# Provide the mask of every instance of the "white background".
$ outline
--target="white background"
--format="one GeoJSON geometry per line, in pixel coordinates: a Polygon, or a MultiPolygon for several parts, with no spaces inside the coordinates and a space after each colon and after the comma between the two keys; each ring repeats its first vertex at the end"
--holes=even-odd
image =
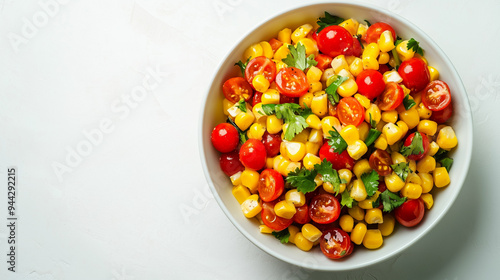
{"type": "Polygon", "coordinates": [[[500,256],[498,157],[500,86],[499,23],[500,1],[398,1],[371,1],[376,5],[405,17],[429,34],[447,54],[457,69],[469,94],[474,118],[474,147],[471,167],[462,192],[442,222],[423,239],[401,254],[382,263],[360,270],[341,273],[314,272],[291,266],[268,255],[246,240],[227,219],[211,195],[201,169],[197,144],[199,111],[202,99],[219,62],[238,40],[266,18],[306,2],[295,0],[266,1],[222,0],[193,1],[95,0],[60,1],[48,17],[41,4],[48,1],[2,0],[0,4],[0,240],[0,279],[235,279],[436,279],[484,279],[497,273],[500,256]],[[17,217],[17,273],[7,272],[7,169],[10,165],[18,167],[17,217]],[[145,77],[149,82],[145,92],[143,84],[145,77]],[[90,143],[86,134],[95,138],[90,143]]]}

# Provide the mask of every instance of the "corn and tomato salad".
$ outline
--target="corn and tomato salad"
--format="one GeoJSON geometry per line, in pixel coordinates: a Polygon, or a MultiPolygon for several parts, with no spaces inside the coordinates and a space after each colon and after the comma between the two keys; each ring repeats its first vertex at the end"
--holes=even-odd
{"type": "Polygon", "coordinates": [[[220,153],[220,166],[233,185],[232,192],[246,218],[259,220],[261,233],[273,235],[283,243],[291,243],[306,252],[318,245],[329,259],[339,259],[350,255],[356,245],[371,249],[379,249],[398,224],[405,227],[416,227],[432,207],[434,199],[433,189],[447,187],[450,182],[449,172],[453,161],[449,154],[459,143],[449,121],[453,113],[451,90],[446,82],[439,80],[439,71],[428,63],[417,39],[401,39],[390,24],[382,22],[371,24],[367,21],[360,22],[353,18],[344,19],[325,12],[325,16],[318,18],[317,22],[280,30],[275,38],[250,45],[235,66],[240,67],[241,75],[226,80],[222,86],[223,99],[222,106],[228,122],[216,125],[211,135],[212,144],[220,153]]]}

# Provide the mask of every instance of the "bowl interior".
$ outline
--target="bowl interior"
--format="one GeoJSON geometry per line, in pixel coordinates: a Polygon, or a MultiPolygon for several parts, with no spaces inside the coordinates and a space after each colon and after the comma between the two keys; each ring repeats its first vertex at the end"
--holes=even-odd
{"type": "Polygon", "coordinates": [[[431,229],[442,217],[450,207],[460,191],[469,167],[472,148],[472,120],[468,99],[463,85],[454,67],[440,48],[423,32],[405,19],[377,7],[364,4],[355,4],[343,2],[310,5],[294,9],[276,16],[257,27],[239,42],[221,63],[208,90],[201,115],[199,140],[202,163],[205,174],[216,199],[225,213],[235,226],[252,242],[266,252],[284,261],[307,268],[332,271],[354,269],[369,265],[393,256],[415,242],[431,229]],[[351,256],[341,261],[333,261],[326,258],[317,247],[310,252],[302,252],[292,244],[284,245],[271,236],[260,233],[255,219],[249,220],[242,215],[240,206],[231,193],[232,184],[219,167],[219,154],[212,146],[210,140],[210,132],[218,123],[226,121],[222,111],[222,84],[228,78],[241,75],[238,68],[233,66],[241,57],[245,49],[251,44],[275,37],[280,29],[287,27],[293,29],[305,23],[313,23],[319,16],[323,16],[324,11],[346,18],[354,18],[359,21],[366,20],[372,22],[383,21],[393,26],[397,34],[403,38],[414,38],[420,42],[420,46],[425,50],[425,56],[429,63],[440,71],[440,79],[448,83],[453,95],[454,114],[452,124],[459,140],[459,145],[453,153],[454,163],[450,173],[452,183],[445,188],[433,192],[435,201],[433,208],[427,212],[422,223],[416,228],[397,227],[395,233],[384,239],[384,245],[379,250],[366,250],[358,246],[351,256]]]}

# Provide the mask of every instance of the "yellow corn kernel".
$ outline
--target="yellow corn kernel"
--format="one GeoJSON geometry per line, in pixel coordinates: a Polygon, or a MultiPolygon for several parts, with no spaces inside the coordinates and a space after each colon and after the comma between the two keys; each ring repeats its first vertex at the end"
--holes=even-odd
{"type": "Polygon", "coordinates": [[[386,135],[381,134],[374,143],[374,147],[378,149],[384,150],[387,149],[388,145],[387,140],[385,136],[386,135]]]}
{"type": "Polygon", "coordinates": [[[321,124],[324,135],[324,137],[330,137],[329,131],[334,129],[332,128],[334,128],[338,131],[341,131],[342,128],[339,120],[335,117],[331,116],[327,116],[322,119],[321,124]]]}
{"type": "Polygon", "coordinates": [[[438,79],[439,77],[439,71],[435,68],[431,66],[428,66],[428,70],[430,75],[430,81],[433,81],[438,79]]]}
{"type": "Polygon", "coordinates": [[[321,164],[321,159],[317,156],[313,154],[309,153],[305,155],[303,159],[303,164],[306,169],[311,170],[314,168],[314,165],[319,164],[321,164]]]}
{"type": "Polygon", "coordinates": [[[298,167],[299,170],[302,166],[300,162],[290,162],[286,167],[281,175],[288,176],[288,173],[291,172],[295,171],[298,167]]]}
{"type": "Polygon", "coordinates": [[[262,137],[266,130],[266,128],[260,124],[259,123],[255,123],[251,125],[247,132],[247,136],[249,139],[253,139],[262,140],[262,137]]]}
{"type": "Polygon", "coordinates": [[[235,119],[235,124],[243,131],[248,129],[253,122],[255,118],[253,114],[250,112],[244,113],[246,112],[241,112],[243,113],[238,114],[235,119]]]}
{"type": "Polygon", "coordinates": [[[412,129],[418,125],[420,120],[419,114],[415,107],[415,106],[407,110],[406,110],[402,112],[399,114],[399,118],[406,123],[409,129],[412,129]]]}
{"type": "Polygon", "coordinates": [[[414,57],[417,58],[421,59],[426,64],[424,65],[428,65],[428,63],[427,59],[423,56],[419,55],[421,54],[415,53],[414,57]]]}
{"type": "Polygon", "coordinates": [[[299,97],[299,101],[301,105],[302,104],[301,106],[304,106],[304,104],[310,108],[311,106],[312,101],[314,96],[313,93],[309,92],[303,95],[304,96],[299,97]]]}
{"type": "Polygon", "coordinates": [[[278,48],[274,54],[274,55],[273,59],[279,62],[282,62],[282,59],[286,58],[290,51],[288,48],[288,46],[289,44],[284,43],[281,47],[278,48]]]}
{"type": "Polygon", "coordinates": [[[363,209],[356,205],[351,208],[348,209],[348,214],[354,218],[355,220],[360,221],[364,220],[365,211],[363,209]]]}
{"type": "Polygon", "coordinates": [[[257,103],[259,104],[254,104],[256,105],[252,107],[252,112],[254,115],[256,121],[261,122],[261,121],[265,123],[265,120],[267,116],[263,114],[262,103],[257,103]]]}
{"type": "Polygon", "coordinates": [[[354,95],[354,98],[366,109],[370,108],[371,102],[367,97],[358,93],[354,95]]]}
{"type": "Polygon", "coordinates": [[[365,121],[368,123],[370,123],[370,117],[371,115],[371,120],[375,122],[376,123],[380,122],[381,118],[381,112],[377,105],[375,104],[371,104],[369,108],[366,110],[365,115],[365,121]]]}
{"type": "Polygon", "coordinates": [[[331,77],[334,75],[335,75],[335,71],[331,68],[328,68],[324,70],[322,75],[321,82],[324,82],[326,85],[326,83],[330,78],[331,77]]]}
{"type": "MultiPolygon", "coordinates": [[[[380,49],[381,52],[385,52],[386,53],[390,51],[395,48],[394,42],[395,38],[393,38],[392,33],[391,31],[387,30],[381,33],[379,40],[378,38],[378,45],[380,49]]],[[[384,64],[388,62],[389,58],[387,58],[387,62],[383,63],[384,64]]]]}
{"type": "Polygon", "coordinates": [[[262,47],[259,43],[255,43],[257,44],[253,44],[248,48],[246,49],[243,55],[243,61],[247,61],[247,59],[251,59],[256,57],[261,56],[264,54],[264,51],[262,47]]]}
{"type": "Polygon", "coordinates": [[[410,199],[418,199],[422,193],[422,189],[421,185],[411,183],[407,183],[401,190],[401,194],[405,197],[409,198],[410,199]]]}
{"type": "Polygon", "coordinates": [[[359,133],[355,125],[349,125],[347,126],[346,126],[339,132],[342,137],[346,142],[349,145],[351,145],[355,143],[355,141],[359,140],[359,133]]]}
{"type": "Polygon", "coordinates": [[[350,196],[355,200],[359,202],[359,201],[363,201],[367,197],[367,193],[365,187],[363,183],[360,179],[357,179],[352,182],[352,187],[350,190],[350,196]]]}
{"type": "Polygon", "coordinates": [[[396,50],[402,62],[410,59],[414,57],[415,52],[407,47],[408,40],[404,40],[406,41],[403,41],[396,46],[396,50]]]}
{"type": "MultiPolygon", "coordinates": [[[[312,101],[313,94],[322,90],[323,88],[323,86],[321,82],[311,82],[309,85],[309,89],[307,94],[311,94],[309,98],[310,99],[308,107],[309,106],[311,101],[312,101]]],[[[301,97],[306,96],[304,95],[300,97],[299,96],[299,102],[301,101],[301,97]]],[[[301,102],[300,105],[303,106],[303,103],[305,102],[301,102]]]]}
{"type": "Polygon", "coordinates": [[[308,223],[303,225],[301,231],[304,237],[305,238],[310,241],[313,242],[317,241],[320,237],[321,237],[322,233],[318,228],[311,224],[308,223]]]}
{"type": "Polygon", "coordinates": [[[421,120],[418,125],[417,127],[417,131],[421,133],[424,133],[430,136],[432,136],[436,133],[437,129],[437,123],[433,121],[429,120],[421,120]]]}
{"type": "Polygon", "coordinates": [[[337,92],[340,96],[344,97],[348,97],[354,95],[358,90],[358,86],[354,79],[352,78],[349,79],[345,81],[338,87],[337,92]]]}
{"type": "Polygon", "coordinates": [[[359,22],[356,20],[351,18],[346,20],[345,20],[338,25],[346,29],[352,36],[356,35],[359,27],[359,22]]]}
{"type": "Polygon", "coordinates": [[[450,183],[450,178],[447,169],[444,167],[438,167],[437,169],[436,167],[433,173],[433,178],[435,186],[439,188],[446,186],[450,183]]]}
{"type": "Polygon", "coordinates": [[[268,58],[270,59],[272,58],[274,53],[270,44],[266,41],[263,41],[259,43],[263,50],[263,55],[268,58]]]}
{"type": "Polygon", "coordinates": [[[242,172],[240,171],[236,173],[231,176],[230,177],[231,183],[232,181],[233,186],[236,186],[241,184],[241,176],[242,172]]]}
{"type": "Polygon", "coordinates": [[[363,67],[362,59],[357,57],[349,64],[349,69],[352,75],[356,77],[364,70],[363,67]]]}
{"type": "Polygon", "coordinates": [[[287,160],[284,156],[280,155],[278,155],[274,158],[273,169],[279,172],[279,167],[284,160],[287,160]]]}
{"type": "Polygon", "coordinates": [[[389,110],[391,111],[386,111],[382,112],[381,117],[381,119],[387,123],[396,123],[398,119],[398,114],[396,110],[389,110]]]}
{"type": "Polygon", "coordinates": [[[368,25],[366,24],[359,24],[357,32],[357,36],[358,35],[364,36],[366,34],[368,27],[368,25]]]}
{"type": "Polygon", "coordinates": [[[418,171],[417,170],[416,165],[416,161],[414,160],[410,160],[409,162],[409,166],[410,170],[412,170],[414,172],[418,171]]]}
{"type": "Polygon", "coordinates": [[[438,151],[440,147],[439,146],[435,141],[432,141],[429,146],[429,148],[428,155],[430,156],[434,156],[438,151]]]}
{"type": "Polygon", "coordinates": [[[319,82],[321,78],[322,74],[322,71],[318,68],[314,66],[311,66],[307,72],[306,75],[307,79],[309,83],[315,82],[319,82]]]}
{"type": "Polygon", "coordinates": [[[368,229],[363,239],[363,244],[365,248],[370,249],[375,249],[380,248],[383,244],[383,238],[380,230],[378,229],[368,229]]]}
{"type": "Polygon", "coordinates": [[[401,83],[403,79],[402,78],[396,70],[392,70],[390,71],[386,71],[383,75],[383,79],[385,83],[393,82],[397,83],[401,83]]]}
{"type": "Polygon", "coordinates": [[[416,109],[418,113],[420,118],[423,119],[427,119],[431,117],[432,113],[432,111],[426,108],[423,103],[420,103],[417,107],[416,109]]]}
{"type": "Polygon", "coordinates": [[[317,115],[311,114],[306,118],[306,122],[309,126],[310,127],[317,130],[321,129],[321,121],[317,115]]]}
{"type": "MultiPolygon", "coordinates": [[[[337,192],[334,188],[333,184],[332,184],[329,182],[323,182],[323,185],[322,186],[324,190],[325,191],[329,193],[331,193],[336,194],[337,192]]],[[[338,192],[340,193],[340,189],[338,192]]]]}
{"type": "Polygon", "coordinates": [[[342,69],[346,70],[349,70],[349,67],[346,60],[344,55],[339,55],[333,59],[331,63],[332,68],[335,72],[337,75],[342,69]]]}
{"type": "Polygon", "coordinates": [[[428,193],[425,193],[421,195],[421,198],[425,205],[427,209],[431,209],[433,205],[433,198],[432,194],[428,193]]]}
{"type": "Polygon", "coordinates": [[[316,187],[318,187],[322,185],[323,183],[322,178],[320,174],[317,174],[314,180],[315,184],[316,182],[316,187]]]}
{"type": "Polygon", "coordinates": [[[458,142],[456,135],[452,127],[450,126],[446,126],[442,128],[441,128],[438,134],[437,140],[436,141],[439,146],[440,147],[447,150],[451,149],[457,146],[458,142]]]}
{"type": "Polygon", "coordinates": [[[285,195],[285,200],[293,205],[297,207],[303,206],[305,204],[306,200],[305,195],[301,192],[297,191],[297,189],[290,189],[285,195]]]}
{"type": "Polygon", "coordinates": [[[432,190],[433,186],[434,186],[433,177],[431,174],[427,173],[419,173],[418,175],[420,178],[422,182],[421,184],[422,188],[422,192],[423,194],[428,193],[432,190]]]}
{"type": "Polygon", "coordinates": [[[264,91],[261,97],[261,100],[262,104],[279,104],[280,102],[280,92],[274,89],[266,89],[268,90],[264,91]]]}
{"type": "Polygon", "coordinates": [[[366,122],[362,122],[358,127],[356,127],[358,131],[359,137],[360,140],[365,141],[368,135],[370,130],[370,126],[366,122]]]}
{"type": "Polygon", "coordinates": [[[313,113],[321,117],[325,115],[328,111],[328,103],[327,94],[322,91],[315,93],[315,94],[312,100],[311,105],[311,109],[313,113]]]}
{"type": "Polygon", "coordinates": [[[407,162],[406,157],[401,154],[398,152],[395,151],[391,153],[391,157],[393,164],[405,163],[407,162]]]}
{"type": "Polygon", "coordinates": [[[365,218],[365,222],[368,224],[379,224],[383,223],[383,219],[382,210],[378,208],[372,208],[374,209],[370,209],[366,210],[365,218]]]}
{"type": "Polygon", "coordinates": [[[266,160],[266,168],[268,169],[272,169],[274,165],[274,157],[267,157],[266,160]]]}
{"type": "Polygon", "coordinates": [[[407,177],[406,181],[407,183],[411,183],[415,184],[422,185],[422,181],[420,176],[416,173],[414,172],[410,172],[407,177]]]}
{"type": "MultiPolygon", "coordinates": [[[[314,27],[310,24],[305,24],[300,26],[291,33],[291,38],[292,42],[296,43],[301,39],[306,37],[313,28],[314,27]]],[[[278,37],[279,39],[279,34],[278,37]]]]}
{"type": "Polygon", "coordinates": [[[252,84],[255,89],[256,90],[260,92],[265,92],[269,89],[270,83],[264,76],[259,74],[254,77],[252,81],[252,84]]]}
{"type": "Polygon", "coordinates": [[[384,177],[384,181],[388,190],[392,192],[397,192],[401,190],[405,185],[405,183],[399,176],[394,173],[393,173],[384,177]]]}
{"type": "Polygon", "coordinates": [[[259,229],[261,233],[270,234],[273,232],[273,229],[272,229],[265,225],[259,225],[259,229]]]}
{"type": "Polygon", "coordinates": [[[387,214],[383,216],[383,223],[379,224],[378,223],[378,228],[383,236],[387,236],[391,235],[394,229],[395,225],[395,219],[392,215],[388,214],[387,214]]]}
{"type": "Polygon", "coordinates": [[[286,152],[286,156],[292,161],[298,162],[298,161],[302,160],[306,153],[306,148],[304,143],[300,142],[294,142],[290,141],[292,142],[281,142],[285,144],[286,152]]]}
{"type": "Polygon", "coordinates": [[[388,53],[386,52],[381,52],[379,55],[378,59],[378,63],[381,64],[387,64],[389,61],[390,57],[388,53]]]}
{"type": "Polygon", "coordinates": [[[261,212],[262,208],[262,207],[259,201],[259,196],[256,194],[249,196],[246,200],[242,202],[241,207],[243,214],[248,218],[252,218],[254,217],[261,212]]]}
{"type": "Polygon", "coordinates": [[[242,172],[241,177],[241,184],[246,187],[253,193],[257,191],[259,180],[259,174],[258,172],[251,169],[246,169],[242,172]]]}
{"type": "Polygon", "coordinates": [[[305,145],[306,145],[306,153],[308,153],[316,155],[318,154],[320,147],[321,149],[322,141],[321,143],[317,143],[311,142],[308,141],[305,145]]]}
{"type": "Polygon", "coordinates": [[[279,41],[280,41],[285,44],[290,44],[291,42],[291,33],[292,33],[291,29],[287,28],[285,28],[280,31],[279,32],[277,37],[279,41]]]}
{"type": "Polygon", "coordinates": [[[380,130],[378,131],[383,131],[383,128],[387,123],[382,120],[380,120],[380,122],[376,125],[375,129],[380,130]]]}
{"type": "Polygon", "coordinates": [[[300,249],[304,251],[310,251],[313,246],[313,242],[310,241],[303,236],[302,232],[298,232],[295,236],[294,241],[295,245],[300,249]]]}
{"type": "Polygon", "coordinates": [[[267,117],[266,124],[268,133],[273,134],[279,133],[282,129],[283,124],[283,120],[278,118],[274,115],[271,115],[267,117]]]}
{"type": "Polygon", "coordinates": [[[235,198],[238,202],[240,204],[242,204],[251,194],[248,188],[245,187],[241,185],[237,185],[239,186],[234,186],[232,189],[232,193],[235,198]]]}
{"type": "Polygon", "coordinates": [[[360,159],[368,150],[367,146],[366,145],[363,141],[359,140],[356,140],[352,145],[348,145],[347,149],[348,155],[355,160],[356,160],[360,159]]]}
{"type": "Polygon", "coordinates": [[[400,139],[404,136],[405,136],[409,129],[409,128],[406,122],[405,122],[401,120],[399,121],[397,121],[396,124],[400,129],[401,127],[402,133],[402,137],[400,139]]]}
{"type": "Polygon", "coordinates": [[[344,215],[340,217],[339,224],[342,229],[343,230],[347,232],[352,232],[354,225],[354,219],[349,215],[344,215]]]}
{"type": "Polygon", "coordinates": [[[382,132],[386,138],[388,145],[392,145],[401,139],[404,135],[403,130],[398,126],[392,123],[388,123],[383,127],[382,132]]]}
{"type": "Polygon", "coordinates": [[[296,234],[300,232],[300,230],[297,226],[291,225],[288,228],[288,230],[290,234],[289,239],[288,241],[293,244],[295,244],[294,240],[296,235],[296,234]]]}
{"type": "MultiPolygon", "coordinates": [[[[323,141],[323,133],[321,129],[311,129],[307,140],[310,142],[315,143],[322,143],[323,141]]],[[[315,115],[311,115],[309,116],[313,116],[315,115]]],[[[307,120],[306,121],[307,123],[307,120]]]]}
{"type": "Polygon", "coordinates": [[[319,51],[316,41],[309,38],[302,38],[296,43],[296,47],[298,44],[302,44],[305,48],[306,56],[313,55],[317,55],[319,51]]]}
{"type": "MultiPolygon", "coordinates": [[[[359,202],[358,205],[361,208],[366,210],[370,209],[374,209],[373,204],[378,198],[380,194],[380,192],[376,191],[374,195],[364,200],[359,202]]],[[[368,213],[368,212],[369,211],[365,212],[368,213]]]]}
{"type": "Polygon", "coordinates": [[[436,162],[434,158],[431,156],[427,155],[417,163],[417,171],[420,173],[428,173],[433,171],[436,167],[436,162]]]}
{"type": "Polygon", "coordinates": [[[389,60],[389,65],[393,68],[397,67],[396,66],[395,60],[394,57],[391,56],[389,60]]]}
{"type": "Polygon", "coordinates": [[[363,67],[366,71],[366,69],[371,69],[378,70],[379,68],[379,64],[377,60],[377,58],[379,55],[380,51],[379,47],[377,43],[369,43],[365,48],[362,54],[362,61],[363,67]]]}
{"type": "Polygon", "coordinates": [[[346,184],[349,184],[352,178],[352,172],[348,169],[341,169],[337,171],[341,180],[342,179],[346,181],[346,184]]]}
{"type": "MultiPolygon", "coordinates": [[[[273,60],[273,62],[275,62],[276,67],[276,71],[278,72],[282,69],[287,67],[289,66],[285,63],[283,61],[274,59],[274,58],[278,57],[279,58],[285,51],[284,52],[283,48],[277,56],[275,52],[275,54],[273,60]]],[[[272,84],[271,82],[270,88],[275,89],[276,89],[276,84],[274,81],[272,84]]]]}
{"type": "Polygon", "coordinates": [[[345,56],[346,61],[349,66],[357,57],[352,55],[351,55],[349,56],[345,56]]]}
{"type": "Polygon", "coordinates": [[[235,104],[230,101],[224,98],[223,101],[223,111],[226,116],[230,115],[229,114],[228,109],[229,109],[234,106],[234,105],[235,104]]]}
{"type": "Polygon", "coordinates": [[[359,245],[362,243],[365,236],[367,232],[367,227],[365,223],[359,222],[354,228],[351,233],[351,241],[358,245],[359,245]]]}
{"type": "Polygon", "coordinates": [[[275,214],[280,217],[287,219],[291,219],[294,215],[296,213],[296,209],[294,205],[291,203],[285,200],[281,200],[283,201],[278,202],[274,207],[275,214]]]}
{"type": "Polygon", "coordinates": [[[356,162],[353,168],[353,172],[357,178],[361,178],[361,175],[365,173],[368,173],[372,171],[372,169],[370,166],[368,159],[363,159],[356,162]]]}

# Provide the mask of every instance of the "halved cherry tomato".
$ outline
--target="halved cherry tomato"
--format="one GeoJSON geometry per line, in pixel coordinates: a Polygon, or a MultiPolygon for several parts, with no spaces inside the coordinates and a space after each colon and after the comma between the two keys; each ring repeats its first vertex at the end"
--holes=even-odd
{"type": "Polygon", "coordinates": [[[260,56],[250,60],[245,70],[245,77],[248,83],[251,85],[254,77],[257,75],[263,75],[270,83],[274,81],[276,74],[276,66],[274,62],[270,59],[264,56],[260,56]]]}
{"type": "Polygon", "coordinates": [[[309,223],[311,219],[309,215],[309,207],[306,203],[305,205],[298,207],[296,207],[296,214],[292,217],[293,221],[300,224],[304,224],[309,223]]]}
{"type": "Polygon", "coordinates": [[[422,90],[426,87],[430,80],[430,75],[427,66],[423,60],[419,58],[414,57],[401,63],[400,67],[398,69],[398,74],[402,77],[404,86],[409,89],[410,89],[413,94],[422,90]]]}
{"type": "Polygon", "coordinates": [[[279,231],[283,230],[289,226],[293,223],[293,219],[287,219],[277,216],[274,211],[274,207],[275,205],[278,201],[276,200],[272,202],[264,202],[262,205],[261,218],[264,224],[275,231],[279,231]]]}
{"type": "Polygon", "coordinates": [[[234,77],[227,80],[223,85],[223,93],[226,99],[227,99],[233,103],[237,103],[242,97],[245,101],[249,101],[253,94],[253,90],[251,86],[244,78],[240,77],[234,77]]]}
{"type": "Polygon", "coordinates": [[[267,153],[267,157],[273,157],[277,155],[280,151],[280,145],[282,141],[281,136],[279,133],[275,134],[270,134],[266,131],[263,136],[262,141],[265,147],[267,153]]]}
{"type": "Polygon", "coordinates": [[[452,115],[453,113],[453,106],[451,102],[450,103],[450,104],[442,110],[433,112],[430,118],[431,120],[436,122],[439,124],[445,123],[452,115]]]}
{"type": "MultiPolygon", "coordinates": [[[[429,149],[429,142],[428,138],[425,133],[420,133],[420,134],[422,137],[422,143],[424,151],[423,153],[416,154],[412,154],[408,156],[408,159],[417,161],[425,157],[429,149]]],[[[415,134],[416,133],[411,133],[406,139],[404,143],[404,146],[410,146],[414,138],[415,134]]]]}
{"type": "Polygon", "coordinates": [[[281,93],[283,95],[290,97],[299,97],[303,95],[308,91],[309,87],[306,76],[303,71],[297,68],[293,67],[287,67],[281,69],[276,76],[276,82],[277,88],[281,93]]]}
{"type": "Polygon", "coordinates": [[[345,54],[352,48],[354,39],[350,33],[344,28],[340,26],[336,25],[331,25],[333,26],[328,26],[319,32],[316,39],[318,46],[319,50],[323,53],[333,57],[343,54],[345,54]]]}
{"type": "Polygon", "coordinates": [[[251,102],[252,107],[256,105],[257,104],[262,102],[261,99],[263,93],[259,92],[255,92],[255,94],[254,94],[252,99],[251,102]]]}
{"type": "Polygon", "coordinates": [[[351,125],[358,126],[364,121],[365,117],[365,111],[364,107],[360,104],[358,100],[353,97],[345,97],[340,100],[337,106],[337,114],[340,121],[343,125],[351,125]]]}
{"type": "Polygon", "coordinates": [[[273,51],[273,52],[277,52],[275,51],[280,48],[283,44],[282,42],[274,38],[273,38],[269,41],[269,45],[270,44],[273,51]]]}
{"type": "Polygon", "coordinates": [[[322,224],[326,224],[331,223],[337,220],[340,214],[340,205],[337,199],[333,195],[324,193],[313,197],[309,205],[309,214],[312,220],[317,223],[322,224]]]}
{"type": "Polygon", "coordinates": [[[272,169],[266,169],[260,173],[258,189],[260,198],[267,203],[276,199],[283,193],[284,187],[284,181],[282,175],[278,172],[272,169]]]}
{"type": "Polygon", "coordinates": [[[380,110],[387,111],[393,110],[397,108],[403,101],[404,97],[404,92],[402,88],[396,82],[390,82],[386,84],[384,92],[377,98],[376,104],[380,110]]]}
{"type": "Polygon", "coordinates": [[[256,139],[249,139],[241,146],[240,150],[239,155],[241,163],[246,167],[254,170],[258,170],[262,169],[265,165],[266,161],[266,150],[264,144],[260,141],[256,139]]]}
{"type": "Polygon", "coordinates": [[[345,55],[348,56],[352,55],[353,56],[360,57],[362,54],[363,50],[359,41],[357,38],[353,38],[353,47],[346,51],[345,55]]]}
{"type": "Polygon", "coordinates": [[[323,54],[319,54],[314,58],[317,62],[317,63],[316,67],[323,71],[326,69],[331,67],[332,57],[323,54]]]}
{"type": "Polygon", "coordinates": [[[440,111],[446,108],[451,102],[451,96],[449,87],[444,81],[436,80],[429,83],[426,87],[422,93],[422,101],[425,107],[432,111],[440,111]]]}
{"type": "Polygon", "coordinates": [[[413,227],[419,224],[423,218],[425,210],[423,201],[420,199],[411,199],[406,201],[400,206],[395,209],[395,217],[398,222],[402,225],[406,227],[413,227]]]}
{"type": "Polygon", "coordinates": [[[329,100],[328,103],[328,114],[329,116],[333,116],[338,118],[337,111],[337,104],[332,104],[329,100]]]}
{"type": "Polygon", "coordinates": [[[388,175],[392,173],[391,164],[392,166],[392,160],[391,156],[387,151],[379,149],[376,149],[371,155],[369,159],[369,164],[371,168],[377,172],[380,176],[384,176],[388,175]]]}
{"type": "Polygon", "coordinates": [[[396,41],[396,35],[394,30],[389,24],[382,22],[377,22],[369,27],[364,37],[363,38],[368,44],[371,43],[377,43],[380,36],[383,32],[387,30],[391,31],[393,38],[394,41],[396,41]]]}
{"type": "Polygon", "coordinates": [[[320,159],[322,160],[326,158],[332,165],[333,169],[339,170],[340,169],[347,169],[352,170],[352,169],[354,165],[354,159],[351,158],[346,150],[339,154],[335,152],[333,148],[327,143],[329,142],[325,142],[321,148],[319,152],[320,159]]]}
{"type": "Polygon", "coordinates": [[[238,172],[243,171],[245,168],[242,164],[239,159],[239,152],[235,150],[229,153],[225,153],[220,156],[220,165],[221,169],[227,176],[231,176],[238,172]]]}
{"type": "Polygon", "coordinates": [[[351,254],[354,247],[349,236],[346,232],[341,229],[337,228],[332,228],[334,229],[325,230],[322,235],[320,241],[320,247],[325,256],[331,259],[339,259],[347,256],[351,254]]]}
{"type": "Polygon", "coordinates": [[[211,139],[212,143],[216,150],[223,153],[227,153],[232,151],[238,146],[239,142],[239,134],[235,127],[228,123],[219,123],[213,130],[211,135],[211,139]]]}
{"type": "Polygon", "coordinates": [[[380,95],[384,91],[385,87],[385,83],[383,79],[383,75],[379,72],[375,70],[371,69],[367,69],[362,72],[356,77],[356,81],[358,88],[358,92],[363,95],[367,97],[368,99],[372,100],[380,95]]]}

